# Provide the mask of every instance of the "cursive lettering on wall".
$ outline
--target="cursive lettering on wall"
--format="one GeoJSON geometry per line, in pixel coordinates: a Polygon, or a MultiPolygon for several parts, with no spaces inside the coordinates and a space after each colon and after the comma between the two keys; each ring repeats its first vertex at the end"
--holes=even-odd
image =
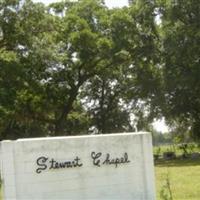
{"type": "Polygon", "coordinates": [[[47,169],[46,160],[47,162],[48,158],[43,156],[41,157],[39,157],[36,162],[38,166],[39,166],[41,167],[37,168],[36,172],[39,173],[41,173],[41,171],[47,169]]]}
{"type": "MultiPolygon", "coordinates": [[[[82,167],[83,165],[82,161],[81,163],[81,158],[77,156],[73,159],[60,162],[53,158],[50,159],[49,157],[41,156],[36,161],[37,166],[36,173],[40,174],[42,171],[49,170],[54,170],[64,168],[71,168],[82,167]]],[[[132,162],[129,160],[128,153],[126,152],[119,157],[114,157],[109,153],[103,154],[102,152],[98,152],[92,151],[90,155],[91,155],[92,163],[95,166],[100,167],[103,165],[114,165],[116,169],[119,165],[120,165],[132,162]]]]}
{"type": "Polygon", "coordinates": [[[106,155],[106,158],[104,158],[102,157],[102,153],[100,152],[97,153],[93,152],[92,151],[91,156],[93,160],[93,164],[96,166],[100,167],[102,165],[115,165],[116,169],[120,163],[121,164],[129,163],[131,161],[128,158],[128,154],[125,152],[122,157],[119,157],[111,158],[111,156],[108,152],[106,155]]]}
{"type": "Polygon", "coordinates": [[[102,164],[113,165],[111,164],[115,165],[116,169],[120,163],[121,164],[129,163],[130,161],[128,158],[128,154],[126,153],[124,153],[123,157],[117,158],[111,158],[109,153],[107,153],[106,158],[103,162],[102,164]]]}
{"type": "Polygon", "coordinates": [[[92,151],[91,156],[93,160],[93,165],[100,167],[100,161],[99,157],[101,157],[102,153],[101,152],[97,153],[93,152],[92,151]]]}
{"type": "Polygon", "coordinates": [[[61,162],[56,161],[54,158],[50,159],[47,157],[42,156],[37,159],[36,163],[39,167],[36,169],[36,173],[40,173],[45,170],[48,169],[52,169],[69,168],[82,167],[83,163],[82,165],[81,160],[77,155],[75,159],[67,161],[61,162]]]}

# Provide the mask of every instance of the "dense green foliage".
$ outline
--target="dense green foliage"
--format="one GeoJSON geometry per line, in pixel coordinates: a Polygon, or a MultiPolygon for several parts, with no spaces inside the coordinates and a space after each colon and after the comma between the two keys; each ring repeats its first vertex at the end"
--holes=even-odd
{"type": "Polygon", "coordinates": [[[176,123],[180,126],[184,127],[186,125],[189,130],[190,128],[194,136],[200,136],[200,61],[200,50],[199,46],[200,38],[200,25],[199,21],[200,15],[200,2],[197,0],[190,1],[184,0],[177,0],[175,1],[162,1],[165,3],[161,3],[160,10],[162,17],[161,37],[162,43],[162,56],[164,89],[164,93],[166,104],[165,109],[165,113],[168,118],[176,119],[176,123]]]}
{"type": "Polygon", "coordinates": [[[170,121],[180,121],[188,125],[196,136],[200,135],[197,130],[200,123],[199,98],[199,49],[198,45],[199,37],[199,25],[198,21],[200,3],[191,1],[153,1],[141,0],[131,1],[130,6],[116,9],[108,9],[102,0],[93,0],[65,1],[46,6],[41,3],[34,3],[30,0],[0,0],[0,7],[0,131],[2,139],[10,138],[80,134],[87,134],[90,127],[95,127],[100,133],[119,132],[138,130],[148,130],[153,119],[164,115],[170,121]],[[159,17],[161,22],[157,23],[159,17]]]}

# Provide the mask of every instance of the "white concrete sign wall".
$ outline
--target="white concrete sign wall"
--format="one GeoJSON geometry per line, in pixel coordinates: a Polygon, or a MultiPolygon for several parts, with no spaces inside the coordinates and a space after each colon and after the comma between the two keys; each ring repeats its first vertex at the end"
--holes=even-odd
{"type": "Polygon", "coordinates": [[[154,175],[152,145],[151,135],[148,133],[127,133],[125,134],[116,134],[88,136],[64,137],[29,139],[22,139],[14,141],[5,141],[1,142],[1,168],[3,183],[4,200],[9,200],[14,199],[21,200],[57,200],[61,199],[70,200],[124,200],[128,199],[137,200],[155,200],[154,175]]]}

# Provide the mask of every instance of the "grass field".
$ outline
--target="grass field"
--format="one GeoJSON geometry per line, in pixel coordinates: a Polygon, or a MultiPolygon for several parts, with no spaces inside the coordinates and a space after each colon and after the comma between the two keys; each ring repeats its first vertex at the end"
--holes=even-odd
{"type": "Polygon", "coordinates": [[[169,194],[169,189],[170,187],[173,199],[174,200],[199,200],[200,198],[200,159],[196,160],[186,159],[188,160],[181,160],[161,161],[156,164],[155,170],[156,176],[156,184],[157,196],[157,200],[163,200],[165,199],[160,197],[161,191],[164,191],[169,194]],[[167,178],[169,181],[169,187],[166,186],[166,182],[167,178]]]}

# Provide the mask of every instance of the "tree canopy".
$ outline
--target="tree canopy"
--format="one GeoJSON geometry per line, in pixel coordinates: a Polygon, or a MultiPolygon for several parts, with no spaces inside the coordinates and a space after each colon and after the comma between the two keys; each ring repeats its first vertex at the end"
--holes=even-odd
{"type": "Polygon", "coordinates": [[[191,129],[193,136],[198,137],[200,136],[200,90],[200,50],[199,46],[200,38],[200,25],[199,21],[200,13],[200,1],[182,1],[178,0],[176,1],[164,1],[160,3],[160,13],[162,21],[160,37],[162,42],[161,46],[162,56],[163,80],[164,85],[163,90],[165,101],[165,110],[164,112],[167,118],[177,121],[179,121],[179,126],[182,124],[187,124],[188,130],[191,129]]]}
{"type": "Polygon", "coordinates": [[[199,136],[198,129],[200,125],[199,98],[199,48],[198,44],[199,38],[199,25],[198,21],[200,4],[186,1],[146,1],[140,0],[130,1],[130,6],[121,8],[108,9],[102,0],[85,0],[73,1],[67,0],[47,6],[41,3],[34,3],[30,0],[1,0],[0,5],[0,130],[2,139],[10,138],[83,134],[87,134],[90,128],[94,127],[101,133],[119,132],[139,130],[148,130],[153,119],[163,116],[170,120],[178,120],[189,123],[194,135],[199,136]]]}

